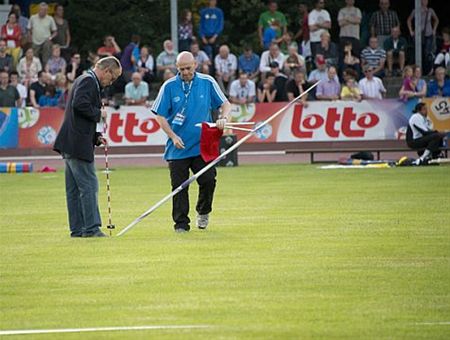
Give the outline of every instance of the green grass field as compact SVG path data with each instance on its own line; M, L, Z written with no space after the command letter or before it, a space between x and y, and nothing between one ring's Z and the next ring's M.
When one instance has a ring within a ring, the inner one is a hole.
M262 338L285 339L304 338L443 339L450 338L450 166L416 168L321 170L309 165L254 165L219 169L214 208L209 229L201 232L194 227L189 234L174 234L170 214L171 204L167 203L123 237L103 239L72 239L68 236L63 172L52 174L1 174L0 179L1 201L0 236L0 330L102 327L156 325L208 325L210 328L154 330L28 336L34 339L48 339L201 338ZM170 191L167 168L119 168L111 174L113 221L120 230ZM104 173L99 172L103 223L107 222ZM193 208L198 187L195 183L190 189Z

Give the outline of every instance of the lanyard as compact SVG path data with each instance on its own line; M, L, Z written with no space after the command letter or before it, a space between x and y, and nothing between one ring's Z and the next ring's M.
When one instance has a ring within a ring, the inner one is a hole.
M185 111L187 107L188 101L189 96L191 92L193 81L192 79L189 83L189 85L186 85L186 82L182 81L182 86L185 97L184 103L180 113L183 114Z

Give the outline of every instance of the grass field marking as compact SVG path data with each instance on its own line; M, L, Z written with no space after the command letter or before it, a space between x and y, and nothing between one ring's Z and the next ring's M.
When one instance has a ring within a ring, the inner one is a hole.
M52 329L19 330L6 330L0 331L0 336L9 335L18 335L39 334L62 333L69 333L92 332L99 332L122 331L151 330L159 330L182 329L199 329L212 327L208 325L153 325L151 326L129 326L115 327L81 328Z
M450 321L437 321L435 322L420 322L415 324L418 325L431 325L429 326L438 325L450 325Z

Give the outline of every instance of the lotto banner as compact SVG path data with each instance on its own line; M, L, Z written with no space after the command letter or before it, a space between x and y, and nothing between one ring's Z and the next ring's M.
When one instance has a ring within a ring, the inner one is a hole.
M18 142L18 113L16 108L0 108L0 148L17 148Z

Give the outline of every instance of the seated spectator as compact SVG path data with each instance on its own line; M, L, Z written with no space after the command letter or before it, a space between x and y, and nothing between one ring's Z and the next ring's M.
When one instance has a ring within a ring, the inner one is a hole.
M283 102L287 100L286 88L286 84L288 79L287 76L280 71L280 67L278 63L279 62L273 61L270 65L271 72L274 76L275 77L274 81L274 85L277 91L276 94L274 101L277 102Z
M163 77L163 81L165 81L175 76L176 74L170 69L166 69L164 72Z
M299 70L306 74L306 70L305 59L298 52L298 46L295 42L290 45L288 50L288 54L284 62L284 72L288 77L292 77L295 71Z
M10 12L8 16L8 20L6 24L1 27L1 39L4 39L6 41L7 51L13 58L13 66L16 67L20 56L22 52L21 45L21 41L22 35L20 27L18 23L18 18L16 12Z
M231 83L236 77L237 63L237 59L235 55L231 53L227 45L222 45L219 49L219 54L215 58L215 77L222 91L226 94L228 94L228 88Z
M262 103L267 102L273 102L275 98L277 91L274 85L275 76L271 73L269 72L266 76L266 78L262 81L261 82L257 89L257 92L258 102Z
M387 59L387 76L391 76L398 73L398 72L393 73L393 66L395 62L398 62L399 68L399 72L402 72L405 66L405 52L407 45L406 39L400 35L400 28L398 26L391 28L391 36L385 40L384 45L384 50L386 51Z
M177 73L176 64L177 53L174 48L173 44L171 40L165 40L163 44L163 51L158 55L156 60L157 70L157 77L162 78L164 73L166 69L170 69L175 75Z
M54 85L49 85L47 86L46 86L44 95L39 98L39 106L42 107L57 107L59 98Z
M83 72L83 70L81 64L81 56L78 52L74 52L71 57L71 61L68 66L67 64L66 71L66 76L69 82L73 83L76 78L80 76Z
M248 78L248 74L244 72L240 72L239 79L233 81L230 86L230 102L234 104L246 104L255 102L256 93L255 86L254 82Z
M355 78L351 76L349 76L345 81L345 83L341 90L340 97L342 100L349 101L361 101L362 97L358 85Z
M338 80L336 80L337 72L336 67L330 66L328 69L328 79L325 81L321 81L317 87L316 92L316 98L319 100L338 100L340 95L341 86Z
M378 47L378 41L376 37L371 37L369 40L369 46L364 49L361 54L362 66L370 66L375 77L383 78L385 74L384 70L386 58L386 52L382 49Z
M92 51L88 51L88 55L86 61L87 70L88 69L93 68L97 62L100 58L100 57L97 53Z
M344 48L344 55L342 64L341 69L346 69L350 68L356 71L357 75L354 79L359 79L359 78L361 74L361 69L360 60L356 54L354 53L353 46L351 41L349 41L345 43Z
M331 42L331 38L329 33L327 31L323 31L325 32L322 32L320 38L321 40L319 45L317 46L316 51L316 55L322 55L325 59L327 66L337 66L338 62L339 54L337 46L335 43Z
M149 95L149 91L148 84L142 80L141 74L138 72L134 72L132 75L132 81L125 86L125 99L126 105L145 105L148 99Z
M55 9L54 18L57 30L57 34L53 39L53 44L58 44L61 48L62 55L64 59L68 59L71 54L70 48L71 40L71 36L68 21L64 17L64 6L60 4L56 4Z
M439 47L438 49L438 53L434 61L434 68L436 68L440 66L449 69L450 67L450 31L449 27L446 27L442 29L442 42Z
M293 78L287 81L286 85L287 101L291 101L298 97L304 92L308 90L311 85L305 80L305 74L300 69L296 69L293 74ZM308 96L305 95L300 98L300 102L306 107L308 106L307 100Z
M450 97L450 79L445 79L445 74L446 70L442 67L438 67L435 71L435 79L429 81L428 86L427 98L428 97Z
M121 52L121 50L119 46L116 42L114 36L110 35L108 35L104 37L104 42L103 40L104 45L98 48L97 53L97 54L101 59L101 57L112 56L118 56Z
M45 66L45 71L50 74L50 75L54 80L56 76L56 74L60 73L65 74L66 72L66 63L65 59L61 57L61 49L59 45L55 43L52 47L52 53L50 58Z
M8 72L4 70L0 70L0 107L21 107L21 100L20 95L17 89L13 86L9 84L9 77Z
M180 21L178 27L178 51L180 52L185 51L189 51L191 44L193 40L193 31L192 16L192 12L188 9L184 9L181 13Z
M381 79L378 77L374 76L373 68L367 65L364 70L365 77L359 81L359 88L363 99L382 99L386 92L386 90Z
M323 56L319 55L315 57L315 63L317 67L317 68L310 72L308 79L309 83L313 84L319 81L327 81L328 79L328 75L326 62Z
M10 73L10 85L14 86L17 90L20 96L21 106L21 107L25 107L26 105L28 94L28 89L23 85L19 82L19 77L18 72L14 71Z
M244 72L248 74L248 78L256 83L259 77L259 71L260 57L256 54L252 50L251 46L247 45L244 48L243 54L239 58L238 63L238 67L240 72Z
M33 48L30 47L26 50L25 55L19 62L17 67L17 71L19 74L21 83L28 87L29 87L31 83L38 81L38 72L42 70L42 66L39 58L34 56Z
M60 73L58 74L57 74L55 79L56 91L58 99L58 104L56 105L62 109L65 109L68 97L68 93L69 91L68 86L68 82L67 78L64 74Z
M297 44L294 40L294 35L292 32L288 32L284 34L280 40L276 40L276 41L279 45L280 49L283 54L287 55L288 53L289 46L293 43ZM297 47L298 49L298 44Z
M140 56L138 60L137 61L137 71L141 74L142 80L146 82L149 86L154 79L154 66L155 68L154 59L153 57L150 53L149 47L145 45L141 47L140 52Z
M267 72L270 72L270 68L269 64L275 61L279 64L278 65L282 67L285 59L285 55L280 51L278 44L274 43L273 42L270 46L268 51L264 51L261 56L259 69L261 73L261 78L264 79Z
M417 150L420 157L416 161L416 165L420 165L427 164L430 159L437 158L439 157L440 153L439 147L442 146L442 141L446 134L438 131L434 129L433 124L429 118L427 117L428 113L427 107L425 103L418 103L415 108L408 124L406 139L407 144L412 150Z
M39 71L38 74L38 81L35 82L30 85L29 98L29 104L33 106L35 108L39 108L39 101L40 97L44 95L46 86L51 82L50 76L45 72L43 71Z
M198 42L194 41L191 45L190 50L194 57L197 63L197 67L196 71L202 73L207 74L211 73L210 72L211 61L206 53L200 49Z
M418 99L423 98L426 96L427 92L427 85L426 81L422 78L422 70L420 66L414 65L413 68L413 79L416 84L415 95L415 97L420 98Z
M4 70L8 72L10 72L14 69L13 64L13 59L11 55L7 53L6 41L4 40L0 40L0 70Z

